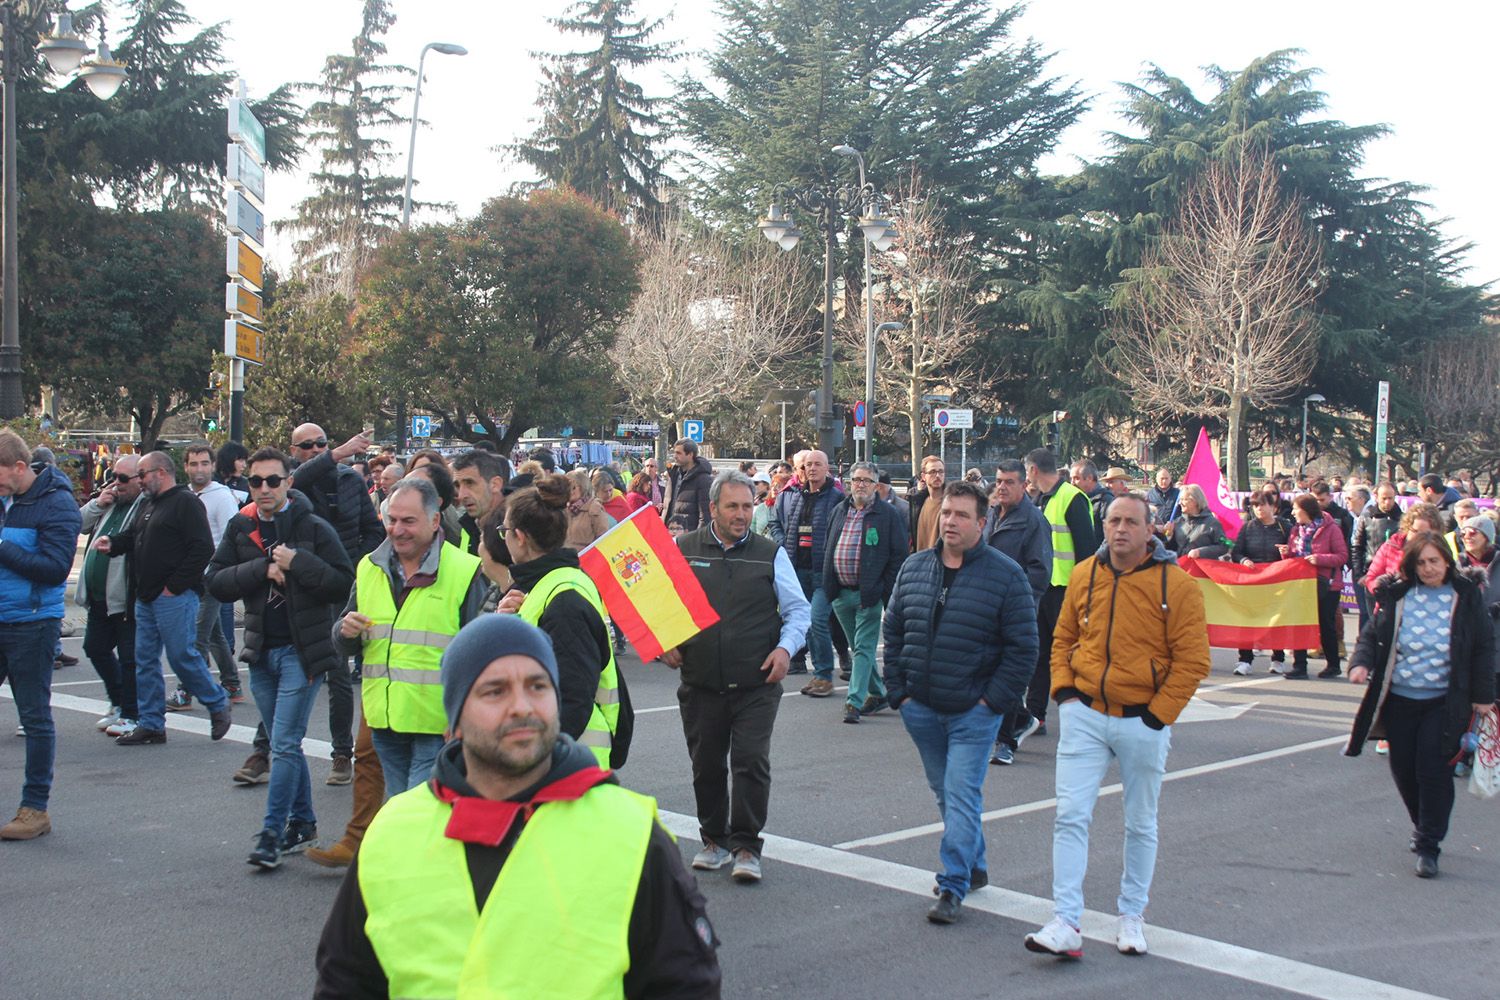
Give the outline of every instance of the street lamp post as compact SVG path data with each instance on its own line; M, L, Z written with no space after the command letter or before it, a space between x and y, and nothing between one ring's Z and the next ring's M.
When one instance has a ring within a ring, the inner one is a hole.
M414 96L404 188L401 222L402 231L408 230L411 215L414 156L419 118L419 108L425 58L430 49L440 54L463 56L469 52L464 46L452 43L432 42L424 45L420 53ZM406 445L406 403L404 395L399 395L396 405L396 440L398 452L404 452Z
M0 294L4 294L0 308L0 419L14 419L24 414L19 333L17 184L16 165L16 89L21 51L15 43L17 7L13 2L0 3L0 78L3 82L3 129L0 133L0 167L3 171L3 206L0 210L0 258ZM77 73L96 97L106 101L113 97L128 74L124 66L114 59L102 35L94 58L84 61L89 46L73 31L71 14L60 13L55 34L42 36L36 47L56 75Z
M1301 447L1299 454L1298 474L1300 478L1304 471L1307 459L1307 445L1309 410L1309 404L1326 402L1326 398L1322 394L1314 393L1303 398L1304 410L1302 426Z
M832 459L837 447L836 419L833 407L833 312L835 253L838 227L847 218L857 218L864 236L873 242L886 235L890 223L875 214L876 194L872 185L865 182L854 188L830 181L822 185L799 186L782 184L775 186L767 216L759 222L759 228L768 240L789 251L797 245L803 233L782 207L789 204L812 214L823 231L825 245L822 374L817 424L819 448ZM872 400L867 399L867 428Z

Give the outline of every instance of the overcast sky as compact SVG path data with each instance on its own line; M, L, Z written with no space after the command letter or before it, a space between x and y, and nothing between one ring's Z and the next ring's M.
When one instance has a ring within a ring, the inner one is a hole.
M1490 103L1500 91L1494 40L1500 33L1500 6L1492 3L1404 3L1343 0L1263 0L1255 5L1180 1L1034 0L1018 27L1055 54L1051 71L1093 96L1092 109L1064 138L1043 169L1060 173L1101 152L1100 132L1117 127L1118 82L1136 80L1143 66L1153 62L1208 93L1199 68L1211 64L1235 69L1278 47L1305 49L1304 64L1320 68L1330 116L1354 124L1386 123L1393 134L1368 148L1366 174L1428 185L1433 217L1445 218L1448 237L1472 243L1470 281L1500 279L1500 205L1485 167L1495 146ZM468 57L428 56L415 165L418 199L453 203L465 214L528 174L492 149L530 132L538 76L532 50L559 50L569 44L545 20L567 7L565 0L496 3L489 0L394 0L397 22L387 39L393 60L413 65L424 42L453 41L469 48ZM228 60L242 73L254 97L285 81L315 79L327 54L347 51L361 14L361 0L184 0L189 11L202 22L226 21ZM706 3L638 0L637 9L648 15L672 15L664 35L681 40L689 67L713 47L719 24L716 8ZM310 157L295 174L268 177L268 217L273 222L290 217L292 204L308 192L303 176L315 165ZM407 135L393 135L392 174L405 174ZM270 257L285 268L290 239L280 231L271 237Z

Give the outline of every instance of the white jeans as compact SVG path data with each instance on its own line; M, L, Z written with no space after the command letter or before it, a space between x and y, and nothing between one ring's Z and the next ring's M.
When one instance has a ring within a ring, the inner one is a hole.
M1113 758L1119 761L1124 803L1124 861L1118 907L1120 915L1141 915L1146 908L1157 855L1157 805L1170 743L1170 727L1155 731L1138 718L1110 717L1073 699L1059 707L1060 738L1058 743L1055 784L1057 802L1053 852L1053 887L1055 915L1078 927L1084 907L1083 885L1088 863L1089 828L1099 789Z

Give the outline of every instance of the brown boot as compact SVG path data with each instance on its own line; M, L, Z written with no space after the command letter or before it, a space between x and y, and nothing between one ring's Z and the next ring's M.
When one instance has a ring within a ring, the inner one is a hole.
M48 814L44 811L22 806L13 820L0 828L0 840L10 840L17 841L34 839L51 832L51 824Z
M352 861L357 847L357 843L352 845L345 839L337 842L327 848L309 848L305 853L306 858L321 866L332 868L347 868Z
M354 750L352 815L345 832L344 839L352 850L358 846L366 830L383 803L385 792L383 773L379 760L374 750L370 728L362 717L356 736Z

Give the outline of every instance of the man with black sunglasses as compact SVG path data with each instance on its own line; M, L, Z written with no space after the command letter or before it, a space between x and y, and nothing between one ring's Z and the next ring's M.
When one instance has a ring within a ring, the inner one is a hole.
M138 468L142 487L152 499L137 521L122 531L99 538L93 548L114 558L133 552L132 573L135 583L137 690L139 715L137 728L115 741L122 746L165 743L166 690L160 664L162 652L184 687L210 710L210 739L222 739L231 725L229 694L213 679L193 640L204 570L214 550L205 507L176 478L176 465L167 453L155 450L141 458Z
M344 461L367 452L372 444L366 432L358 433L337 447L330 448L327 433L318 425L306 422L295 429L291 438L292 487L308 499L314 513L334 527L351 565L380 545L386 536L378 516L366 493L364 478ZM346 663L327 673L330 731L333 765L328 784L345 785L352 783L355 745L353 726L353 688ZM233 777L234 782L249 785L266 781L269 775L271 747L263 726L258 725L252 753Z

